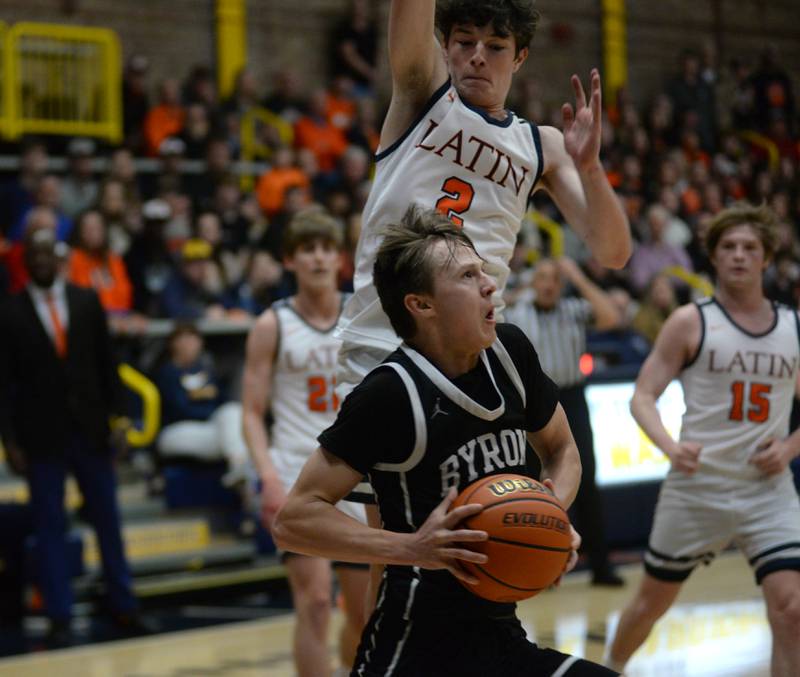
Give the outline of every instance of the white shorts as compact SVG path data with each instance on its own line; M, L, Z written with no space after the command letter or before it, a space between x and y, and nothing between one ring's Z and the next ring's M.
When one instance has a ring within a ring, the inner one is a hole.
M648 548L644 559L646 572L661 581L683 582L699 563L709 564L718 553L731 544L739 548L748 559L759 585L767 574L781 570L800 570L800 502L789 470L779 476L755 481L736 480L706 475L687 476L676 474L668 476L661 488Z
M272 448L270 452L270 457L282 483L287 492L296 483L300 473L308 458L308 457L298 453L288 452ZM366 516L363 503L350 500L340 500L336 507L355 519L366 524Z

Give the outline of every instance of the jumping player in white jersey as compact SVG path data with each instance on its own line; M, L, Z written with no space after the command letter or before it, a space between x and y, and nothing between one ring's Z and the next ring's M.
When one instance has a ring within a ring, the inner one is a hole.
M275 515L284 502L303 465L317 446L316 435L334 421L339 404L335 389L336 356L341 342L332 335L344 300L337 286L342 240L341 229L333 219L319 211L307 211L296 216L289 225L284 242L285 266L295 274L298 288L297 295L278 302L260 316L248 336L243 392L243 426L245 438L261 482L261 515L265 527L271 529ZM284 553L297 619L294 637L295 664L299 677L323 677L332 674L326 637L330 618L332 577L330 561L324 559ZM348 670L352 663L363 625L368 572L366 567L344 563L335 564L344 603L345 618L340 639L340 661ZM343 502L342 509L357 519L365 520L363 504ZM265 422L268 409L272 415L273 423L268 435Z
M338 331L343 340L339 373L340 394L345 395L368 371L400 343L381 308L372 280L372 268L380 241L379 225L400 220L409 204L438 209L468 234L496 282L495 303L499 311L515 242L532 193L541 188L549 193L572 227L585 239L600 264L621 269L632 252L628 223L599 160L601 136L601 89L599 72L592 70L589 104L578 76L571 76L577 106L563 105L564 133L553 127L539 127L512 114L505 107L513 76L525 62L539 16L530 0L396 0L391 3L388 37L393 90L389 109L382 128L374 182L363 216L363 225L356 256L355 293L346 305ZM443 36L442 45L434 36L435 24Z
M788 465L800 452L800 429L789 432L790 413L800 370L800 328L797 311L770 302L763 296L762 277L777 244L772 214L766 209L739 204L720 213L711 224L705 242L716 273L715 297L677 309L667 320L638 378L630 409L640 426L670 459L672 467L662 487L645 560L645 574L638 592L623 612L609 654L608 665L620 671L649 634L655 622L669 609L692 570L700 563L708 564L725 546L734 542L747 558L762 589L773 638L772 677L800 676L800 506ZM679 440L672 439L659 417L655 402L675 376L682 382L686 407Z

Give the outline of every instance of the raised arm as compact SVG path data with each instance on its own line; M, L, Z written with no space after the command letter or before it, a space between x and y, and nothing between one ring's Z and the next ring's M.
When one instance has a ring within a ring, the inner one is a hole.
M693 356L699 344L701 331L700 319L697 308L688 304L676 310L664 324L653 348L640 371L630 405L632 415L642 429L659 449L669 457L673 467L688 474L696 472L701 445L692 441L677 442L665 428L655 403L671 381L679 374L683 367Z
M588 106L580 79L574 74L571 79L576 99L575 109L568 103L562 107L564 133L551 126L540 128L544 159L543 186L551 196L571 227L583 238L600 264L606 267L618 269L624 266L632 252L630 229L627 218L618 199L609 183L599 157L601 142L601 88L599 72L593 68L591 76L591 94Z
M248 335L243 380L242 402L243 408L243 433L252 460L261 482L261 516L266 528L271 528L275 515L285 501L286 492L269 455L269 439L265 421L265 416L270 405L273 369L278 339L278 320L273 310L268 310L260 316Z
M385 148L390 145L406 131L435 90L447 80L447 70L439 43L435 36L435 0L393 0L390 9L388 36L389 58L393 85L392 98L381 133L381 147Z
M362 479L363 475L336 456L319 447L307 462L275 522L273 534L277 545L284 550L348 562L412 565L430 569L447 569L456 576L468 582L477 582L458 565L458 559L481 563L486 561L486 556L462 547L461 543L487 540L487 532L456 528L461 521L483 509L480 504L465 505L448 512L448 508L456 496L454 488L417 531L412 533L398 533L367 526L336 508L335 504L349 493Z
M590 280L573 260L567 257L561 257L557 262L560 270L564 276L575 288L578 292L591 306L594 319L594 328L600 331L611 329L617 326L620 322L620 314L608 294Z

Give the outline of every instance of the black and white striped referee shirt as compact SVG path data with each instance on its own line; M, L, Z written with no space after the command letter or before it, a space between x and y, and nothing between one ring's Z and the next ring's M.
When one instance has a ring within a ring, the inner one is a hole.
M561 389L577 385L584 381L584 377L579 368L580 357L586 350L586 331L593 320L593 316L590 303L584 299L575 297L564 297L552 309L546 310L537 307L529 298L521 300L504 311L504 320L520 327L532 342L539 356L543 370Z

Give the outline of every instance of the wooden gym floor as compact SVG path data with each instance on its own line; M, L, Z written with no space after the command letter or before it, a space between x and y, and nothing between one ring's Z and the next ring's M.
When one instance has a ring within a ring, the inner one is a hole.
M628 677L734 677L763 677L768 675L770 640L763 602L743 556L732 552L693 574L671 612L658 624L652 636L629 666ZM0 660L0 677L194 677L211 676L234 677L292 677L291 644L292 614L274 618L162 635L144 639L108 643ZM641 565L633 564L620 569L628 584L623 590L588 586L587 573L570 574L558 591L550 591L520 605L520 615L529 634L541 644L600 661L607 636L640 577Z

